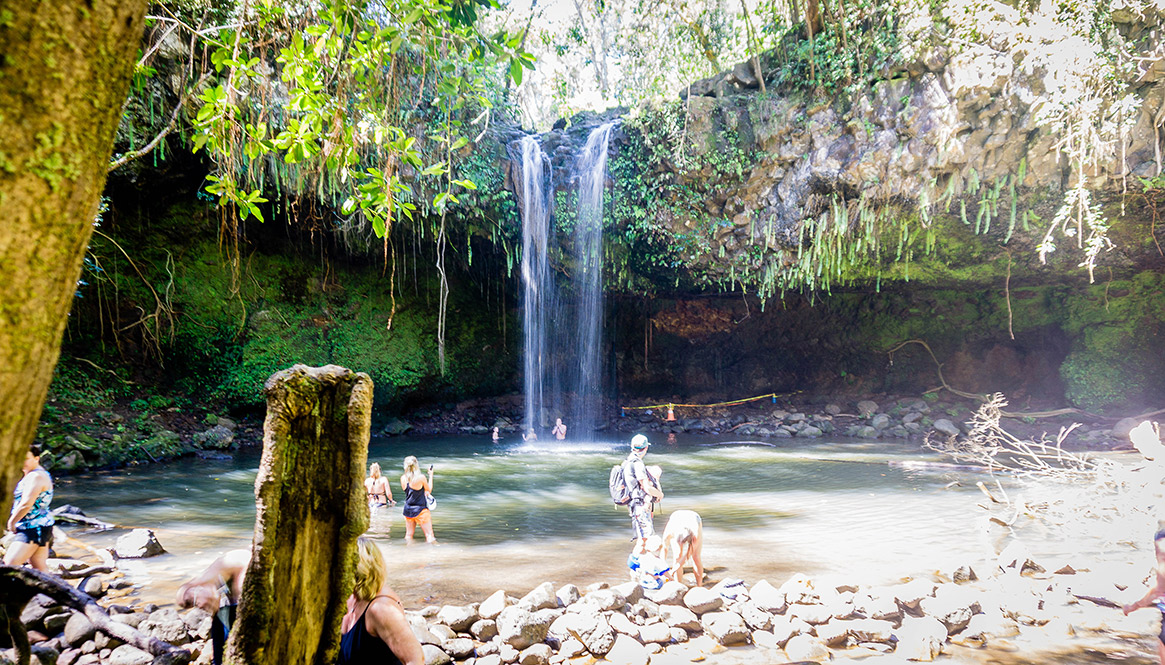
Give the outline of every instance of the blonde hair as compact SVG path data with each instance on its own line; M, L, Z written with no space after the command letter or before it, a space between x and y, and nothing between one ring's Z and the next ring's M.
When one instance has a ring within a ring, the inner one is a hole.
M403 466L406 475L411 478L414 474L420 474L418 459L414 456L409 456L404 459Z
M371 478L379 478L381 475L381 469L378 463L375 462L370 465L370 469L369 474Z
M385 582L386 576L386 565L382 554L378 546L369 538L361 535L357 540L357 561L353 594L358 600L370 600L376 596Z

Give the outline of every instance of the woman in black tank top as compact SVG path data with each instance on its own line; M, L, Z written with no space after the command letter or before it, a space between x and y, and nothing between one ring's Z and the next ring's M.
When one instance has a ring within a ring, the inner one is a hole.
M362 535L357 542L358 556L355 587L348 602L349 612L344 616L338 665L360 665L365 664L388 665L424 665L424 654L406 619L400 600L385 582L386 570L382 554L373 541Z

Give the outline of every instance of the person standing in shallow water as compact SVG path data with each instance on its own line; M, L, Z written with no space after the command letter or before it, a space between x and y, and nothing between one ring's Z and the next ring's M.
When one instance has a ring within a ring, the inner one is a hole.
M405 501L403 511L406 524L406 542L412 542L416 527L420 525L428 543L435 543L431 518L431 513L428 508L427 495L433 491L433 465L429 466L427 479L420 471L418 461L415 456L407 456L403 464L405 472L401 477L401 487L405 494Z
M22 468L24 475L15 488L13 507L5 528L15 533L16 537L5 553L4 561L5 565L20 566L27 563L39 571L48 572L47 560L52 539L52 532L55 521L49 510L53 495L53 482L51 476L40 464L41 450L40 446L33 444L27 453Z
M632 438L630 454L624 464L624 478L631 495L629 508L637 551L643 551L647 538L654 535L653 520L653 511L654 503L662 500L664 495L645 465L644 460L650 443L645 435L638 434Z
M492 442L496 444L499 443L500 439L499 428L497 427L493 427L492 432Z
M565 440L566 436L567 428L563 423L561 418L557 418L556 423L552 431L552 433L558 441Z
M523 435L523 442L537 442L537 435L533 428L529 428L527 433Z
M395 502L392 495L390 484L387 478L382 475L380 465L374 462L370 466L369 476L365 481L365 485L369 501L370 508L375 508L385 506L395 506Z
M1135 610L1155 605L1162 615L1162 624L1157 643L1158 655L1161 665L1165 665L1165 522L1160 522L1154 538L1155 555L1156 559L1154 580L1146 594L1138 600L1122 607L1125 615Z

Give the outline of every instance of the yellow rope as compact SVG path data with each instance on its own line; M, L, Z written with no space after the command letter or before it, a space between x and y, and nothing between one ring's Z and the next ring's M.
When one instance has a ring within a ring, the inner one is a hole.
M801 391L796 391L788 393L770 393L753 397L710 404L685 404L669 403L641 406L624 406L620 409L627 410L643 410L661 408L669 408L673 409L678 407L693 408L706 408L737 405L768 398L775 399L779 397L788 396L800 393Z

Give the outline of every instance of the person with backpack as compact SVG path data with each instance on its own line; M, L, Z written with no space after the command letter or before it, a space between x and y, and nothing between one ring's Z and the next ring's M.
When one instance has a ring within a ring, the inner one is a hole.
M659 486L656 478L648 470L644 462L650 443L644 434L637 434L631 440L631 452L621 466L622 482L625 486L626 504L629 508L637 550L642 551L648 538L654 534L653 521L653 504L663 499L663 493Z

